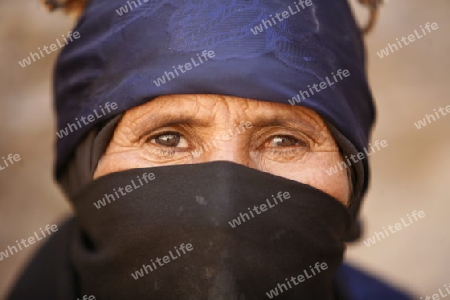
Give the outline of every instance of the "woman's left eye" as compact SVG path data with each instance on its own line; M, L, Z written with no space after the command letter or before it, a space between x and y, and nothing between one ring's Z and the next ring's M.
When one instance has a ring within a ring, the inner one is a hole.
M184 137L180 134L175 132L167 132L152 136L149 140L151 143L166 147L188 147L187 142Z
M290 136L274 136L269 142L269 147L288 147L303 146L303 147L307 146L306 142L300 140Z

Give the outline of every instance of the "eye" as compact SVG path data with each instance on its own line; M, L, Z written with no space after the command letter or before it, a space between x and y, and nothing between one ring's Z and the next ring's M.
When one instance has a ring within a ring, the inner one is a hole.
M263 148L262 148L264 156L265 157L275 161L283 162L295 160L302 159L303 155L309 151L309 144L308 140L302 138L298 138L291 135L271 135L266 141Z
M268 144L269 147L297 147L295 146L305 147L307 146L306 142L302 141L291 136L279 135L281 136L276 136L272 137Z
M163 133L151 136L149 139L150 142L164 147L186 147L188 146L187 142L184 137L180 134L176 132L165 132Z

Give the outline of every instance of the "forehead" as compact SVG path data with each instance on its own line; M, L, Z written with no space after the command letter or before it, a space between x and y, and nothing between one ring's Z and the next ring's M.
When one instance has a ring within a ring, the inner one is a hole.
M316 113L308 108L289 105L221 95L168 95L158 97L142 105L129 110L126 114L126 118L135 119L146 119L146 121L161 122L171 120L208 126L219 123L225 123L247 121L252 122L253 126L285 125L291 123L301 123L322 131L325 124L322 118Z

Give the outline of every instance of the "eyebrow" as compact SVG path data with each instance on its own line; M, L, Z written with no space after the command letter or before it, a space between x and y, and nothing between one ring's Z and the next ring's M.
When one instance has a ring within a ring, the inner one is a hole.
M283 127L287 127L295 130L298 129L302 129L307 131L313 133L317 134L317 127L322 125L326 127L325 124L320 124L315 120L311 118L306 119L298 116L281 117L273 117L265 118L263 117L255 120L252 125L256 127L276 127L278 126Z
M257 119L253 122L252 123L253 126L260 127L272 127L281 126L286 127L284 126L294 127L297 125L310 125L308 126L301 126L304 127L315 128L308 123L310 122L307 122L299 118L294 118L282 119L278 118L274 117L276 118L261 118Z
M169 112L165 113L156 114L146 117L141 118L134 123L138 126L144 124L146 125L151 124L151 127L161 127L162 125L167 126L172 126L180 124L184 124L196 126L206 127L210 126L214 122L210 120L206 120L202 118L197 118L193 116L180 115Z
M175 126L181 124L202 127L208 127L213 126L215 119L215 115L209 114L201 114L200 116L196 113L187 109L182 113L183 109L186 105L180 105L177 111L170 110L174 107L164 105L156 114L150 109L133 118L133 132L137 135L142 134L152 128L156 128L164 126ZM240 121L251 122L252 127L285 127L294 130L302 131L314 138L317 139L324 135L322 130L317 130L318 127L326 127L326 125L318 122L312 117L307 114L293 114L285 110L280 110L277 115L272 111L269 115L262 112L255 116L250 116ZM234 127L234 124L229 125ZM291 115L286 116L287 113Z

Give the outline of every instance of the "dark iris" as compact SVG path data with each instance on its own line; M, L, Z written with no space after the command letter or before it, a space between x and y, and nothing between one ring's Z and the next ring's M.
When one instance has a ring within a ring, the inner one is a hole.
M296 145L300 142L298 140L290 137L284 136L278 136L273 139L273 143L277 146L286 147L291 147Z
M156 143L162 146L171 147L176 147L180 142L180 135L172 133L166 133L154 137L155 143Z

